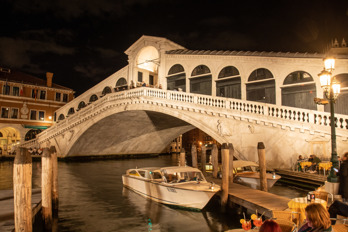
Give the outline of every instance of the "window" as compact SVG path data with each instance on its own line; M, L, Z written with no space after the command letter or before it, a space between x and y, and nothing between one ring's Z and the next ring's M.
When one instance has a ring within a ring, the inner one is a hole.
M35 110L31 110L30 113L30 120L37 120L37 115L36 117L37 111Z
M39 90L35 89L32 89L32 98L35 98L36 100L37 96L37 91Z
M12 91L12 95L15 96L19 96L19 87L13 87Z
M18 112L19 112L18 108L11 108L11 116L9 116L13 119L17 119L18 117Z
M57 101L61 101L61 93L56 92L55 99Z
M81 101L78 106L78 109L82 109L82 108L86 107L86 103L83 101Z
M41 100L45 100L46 98L46 91L42 90L40 92L40 98Z
M98 97L94 94L90 97L89 101L90 103L98 100Z
M9 112L9 108L5 107L6 108L1 108L1 118L8 118Z
M154 85L154 76L153 75L149 75L149 85Z
M39 120L44 121L45 119L45 112L43 111L39 111Z
M143 73L142 72L138 72L138 82L142 82L143 80Z
M3 94L5 95L9 95L10 93L10 86L6 83L3 87Z
M63 94L63 102L68 102L68 94Z

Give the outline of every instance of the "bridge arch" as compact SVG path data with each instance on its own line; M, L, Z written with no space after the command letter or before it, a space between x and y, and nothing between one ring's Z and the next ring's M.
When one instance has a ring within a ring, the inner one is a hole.
M122 77L118 79L115 85L115 90L117 91L121 90L128 89L128 87L127 80L123 77Z
M98 100L98 98L96 94L95 94L91 95L91 96L89 100L89 104L90 103L94 102Z
M111 87L108 86L104 87L104 88L102 92L102 96L105 96L107 94L112 93Z
M182 89L182 91L186 92L186 75L184 67L180 64L175 64L169 69L167 77L167 90Z
M226 66L220 71L218 75L218 79L216 81L216 96L232 98L239 99L241 99L241 77L239 71L236 67L232 66Z
M202 94L207 95L212 95L212 75L211 71L208 66L204 65L197 65L193 70L191 74L190 81L190 93Z
M246 86L247 100L259 102L270 103L275 104L276 102L276 97L275 80L273 75L268 69L264 68L258 68L251 73L248 79L247 85Z

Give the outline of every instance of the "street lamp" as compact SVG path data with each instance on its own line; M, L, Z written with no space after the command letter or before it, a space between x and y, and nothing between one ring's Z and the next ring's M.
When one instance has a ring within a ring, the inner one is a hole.
M335 171L339 168L339 163L337 155L336 138L335 118L334 113L334 105L337 98L340 92L340 83L336 81L335 77L332 77L332 73L334 69L335 65L335 59L331 58L324 59L324 70L319 74L321 86L324 91L325 97L329 100L330 106L330 114L331 136L331 152L332 150L331 157L332 167L330 173L327 178L328 182L336 183L338 182L338 178Z

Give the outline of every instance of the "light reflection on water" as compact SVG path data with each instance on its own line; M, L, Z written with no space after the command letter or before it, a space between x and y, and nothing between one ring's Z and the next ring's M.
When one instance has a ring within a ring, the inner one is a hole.
M59 212L58 231L167 231L223 231L234 228L240 228L239 220L242 216L232 211L225 214L221 213L218 206L214 200L201 212L196 212L174 209L147 199L127 189L123 188L121 176L127 169L137 167L165 166L176 165L177 161L175 157L167 156L161 156L157 158L140 159L95 161L85 162L59 162ZM4 162L0 164L1 175L3 172L7 177L0 175L0 189L8 189L12 188L12 162ZM33 162L33 187L40 187L40 177L41 167L39 162ZM276 186L275 191L283 192L283 194L290 194L293 198L304 193L292 189L284 191L284 187Z

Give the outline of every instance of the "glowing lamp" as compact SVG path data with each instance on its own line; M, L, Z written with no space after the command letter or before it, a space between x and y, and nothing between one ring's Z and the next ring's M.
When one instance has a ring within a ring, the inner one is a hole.
M324 60L324 64L325 70L327 70L332 71L335 67L335 59L331 58L327 58Z
M321 86L324 90L324 91L328 91L326 90L330 87L331 77L331 73L325 70L324 70L319 74L318 74L320 78L320 82Z

